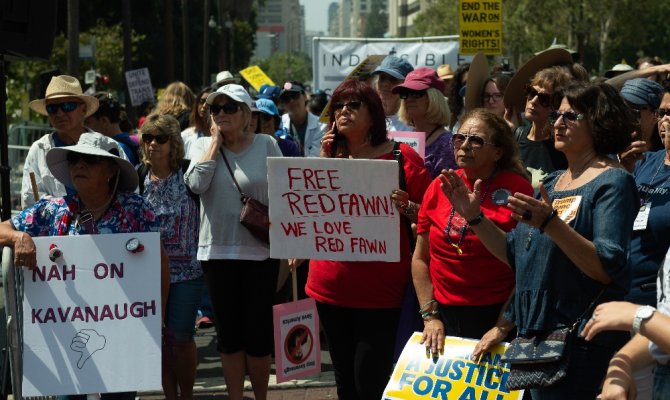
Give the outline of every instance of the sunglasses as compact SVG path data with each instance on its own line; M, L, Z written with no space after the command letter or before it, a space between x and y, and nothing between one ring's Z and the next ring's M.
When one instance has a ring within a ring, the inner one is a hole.
M584 119L585 115L569 111L562 112L558 111L552 111L549 117L549 121L553 126L562 116L564 123L572 123Z
M142 134L141 138L143 142L147 144L151 144L155 139L158 144L164 144L168 142L169 140L169 135L165 134L154 135L150 134Z
M342 111L343 111L344 107L346 107L350 110L359 110L362 104L362 101L358 100L353 100L355 101L343 102L337 102L332 104L331 106L334 113L338 113Z
M234 114L240 109L239 104L235 103L226 103L222 105L214 104L210 105L210 111L212 115L217 115L223 110L224 114L226 114L230 115Z
M525 92L527 101L532 101L536 96L540 105L544 107L552 107L553 103L554 96L552 94L544 93L540 93L530 85L525 86Z
M488 94L490 93L484 93L482 96L482 101L486 103L492 101L490 100L496 101L496 102L501 100L502 99L504 95L501 93L494 93Z
M656 112L656 116L659 120L667 116L670 116L670 109L668 108L659 108Z
M73 111L83 103L75 102L64 102L62 103L54 103L46 105L46 110L48 114L53 114L57 113L60 108L64 113L68 113Z
M422 97L426 95L426 90L418 91L403 90L398 92L399 98L402 99L407 99L411 97L412 98L417 99Z
M476 135L468 135L460 133L455 133L457 134L453 134L452 139L453 146L457 148L462 147L467 141L473 149L478 149L482 148L486 144L492 144L480 136Z
M89 165L97 165L102 161L103 157L96 155L84 154L71 151L67 153L66 158L68 165L76 165L80 160Z

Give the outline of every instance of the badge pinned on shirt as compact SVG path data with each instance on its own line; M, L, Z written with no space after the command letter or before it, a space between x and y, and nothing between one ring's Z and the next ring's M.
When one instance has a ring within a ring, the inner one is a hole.
M492 202L496 205L501 206L502 206L506 205L508 201L508 197L512 195L512 193L508 190L503 188L499 188L492 192L491 197Z

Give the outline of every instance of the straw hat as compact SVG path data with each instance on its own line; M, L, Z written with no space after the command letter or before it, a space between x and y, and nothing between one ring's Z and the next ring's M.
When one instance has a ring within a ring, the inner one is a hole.
M525 110L525 100L524 91L525 87L539 70L554 66L565 65L570 65L574 62L570 53L567 49L555 48L540 53L533 57L520 67L516 74L511 79L505 91L504 100L505 107L515 106L519 112Z
M52 78L46 90L45 98L31 101L29 105L31 109L39 114L47 116L46 105L46 101L51 99L66 98L76 98L86 104L86 112L85 117L92 115L98 109L99 103L97 99L92 96L84 95L79 80L73 77L66 75L52 76Z
M61 182L67 187L74 188L70 175L67 159L67 153L72 152L107 157L116 162L120 168L120 172L118 187L118 191L134 191L138 185L138 175L132 164L128 161L119 156L119 148L115 140L95 132L86 132L81 135L77 144L71 146L55 147L48 151L46 157L47 165L53 176Z
M464 103L465 111L469 111L483 106L482 101L482 94L484 87L484 83L489 77L489 71L488 64L485 54L477 53L472 60L468 72L468 76L466 86L465 98Z
M455 74L450 64L440 64L437 70L438 77L443 80L447 80L453 78Z

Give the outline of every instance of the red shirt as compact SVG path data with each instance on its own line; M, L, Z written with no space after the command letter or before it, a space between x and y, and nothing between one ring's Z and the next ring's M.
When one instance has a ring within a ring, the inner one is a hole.
M441 182L439 177L432 182L425 195L419 214L417 233L428 233L430 261L430 275L433 286L434 297L440 304L477 306L494 304L506 301L515 284L512 270L488 251L468 225L461 239L461 232L467 221L456 212L452 216L448 241L445 231L449 224L452 206L441 188ZM484 215L504 231L508 231L515 227L516 221L511 218L511 211L505 206L507 197L517 192L532 195L533 189L528 181L516 173L509 171L503 171L496 174L490 182L484 181L481 186L482 201L481 206ZM473 183L463 178L468 188L473 191ZM451 243L458 244L463 254L458 254L457 250ZM463 170L456 172L463 177Z
M400 262L352 262L317 260L311 260L306 289L306 293L317 301L338 306L356 308L400 308L405 289L410 277L411 256L405 217L401 217L398 226L400 233ZM430 178L421 158L412 148L402 143L400 149L403 155L406 187L411 201L420 203L424 193L430 182ZM384 160L394 159L393 154L389 153L378 158Z

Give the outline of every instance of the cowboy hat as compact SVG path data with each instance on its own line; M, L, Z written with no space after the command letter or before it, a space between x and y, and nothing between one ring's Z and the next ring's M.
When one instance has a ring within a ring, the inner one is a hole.
M47 116L46 105L46 101L51 99L66 98L76 98L86 105L86 112L85 117L92 115L98 109L99 103L95 97L83 94L79 79L66 75L59 75L52 78L46 90L45 99L37 99L30 102L30 108L39 114Z
M71 146L55 147L49 150L46 155L47 165L53 176L67 187L74 188L70 175L67 154L70 152L106 157L110 158L113 161L120 167L119 174L118 191L134 191L138 185L138 175L132 164L128 161L119 156L119 148L115 140L95 132L86 132L81 135L77 144Z
M515 106L518 112L522 112L525 108L525 104L526 100L524 94L525 87L535 75L540 70L554 66L567 65L571 65L573 62L570 52L561 48L554 48L540 53L530 59L518 69L517 73L513 76L509 83L505 92L504 99L505 107Z
M472 59L468 73L464 104L466 112L483 106L482 101L482 94L484 87L484 83L489 77L489 70L486 56L478 52Z

